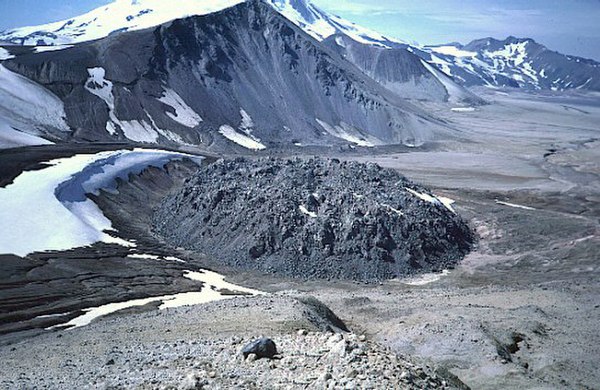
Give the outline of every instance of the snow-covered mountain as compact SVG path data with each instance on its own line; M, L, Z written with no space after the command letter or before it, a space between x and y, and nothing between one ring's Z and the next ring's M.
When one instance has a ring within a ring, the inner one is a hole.
M367 75L392 92L403 98L421 100L447 102L458 104L478 105L486 103L464 87L460 86L450 77L432 66L414 53L414 49L410 47L396 47L384 48L356 41L343 34L336 34L324 40L324 44L339 53L342 57L356 66Z
M490 38L476 40L464 46L458 43L436 46L429 46L422 48L425 53L421 52L427 61L436 66L445 73L451 76L457 81L467 86L481 85L530 89L548 89L552 90L581 89L600 91L600 63L592 60L561 54L550 50L531 39L509 37L504 40L498 40Z
M445 45L420 47L403 41L385 36L323 11L306 0L262 0L314 38L321 41L335 35L344 35L359 43L389 49L408 49L464 86L486 85L490 86L561 90L574 88L600 90L600 63L590 60L561 54L550 50L532 40L510 37L502 41L491 38L476 40L466 45L455 43ZM102 38L110 35L153 27L177 19L189 16L210 14L233 6L248 0L116 0L112 3L71 19L38 26L23 27L0 32L0 42L8 42L14 45L40 46L35 51L46 51L68 47L73 44ZM12 57L19 49L0 49L0 60Z
M175 19L212 13L237 5L246 0L117 0L107 5L100 7L80 16L70 19L43 25L18 28L0 32L0 40L20 45L43 46L73 44L97 39L121 32L144 29L162 24ZM264 2L273 6L276 10L316 39L322 40L336 33L342 33L359 42L372 44L386 47L404 43L395 39L389 38L321 10L306 0L264 0Z
M326 45L306 33L264 1L254 0L241 3L220 12L175 20L155 28L118 34L60 50L21 54L0 64L0 81L6 79L11 83L0 83L0 115L13 127L57 141L73 140L97 142L117 140L172 145L192 144L221 150L232 147L259 150L278 146L297 147L312 145L349 145L372 146L390 144L420 145L451 129L397 92L386 88ZM21 90L53 103L47 114L37 109L36 100L21 97ZM429 77L437 88L437 101L444 101L448 94L441 83ZM23 100L32 100L23 113L14 111L14 107L23 105ZM27 116L37 120L29 127L22 126ZM407 52L414 62L421 66L419 58Z

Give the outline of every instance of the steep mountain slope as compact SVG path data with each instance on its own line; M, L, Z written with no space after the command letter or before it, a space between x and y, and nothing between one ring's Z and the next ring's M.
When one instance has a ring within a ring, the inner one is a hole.
M531 39L509 37L502 41L491 38L476 40L464 46L457 43L439 46L431 46L424 48L427 52L425 59L466 86L481 85L516 87L527 89L539 89L564 90L573 88L600 91L600 63L592 60L561 54L550 50Z
M22 45L63 45L98 39L121 32L138 30L159 25L175 19L198 15L203 15L219 11L241 3L245 0L151 0L115 0L114 2L74 18L43 25L18 28L0 32L0 40ZM343 33L358 41L383 46L388 46L403 43L400 41L385 37L380 34L361 27L336 16L327 14L306 0L264 0L279 12L313 37L320 40L337 33Z
M73 130L66 138L91 141L124 140L152 143L175 144L192 143L217 147L226 145L228 140L250 149L259 149L278 144L356 144L365 146L395 143L420 144L433 137L433 131L445 129L425 113L382 87L335 53L329 50L265 3L257 0L240 4L217 13L173 21L157 28L131 32L57 51L21 55L3 63L5 67L42 85L63 101L68 126ZM53 136L65 138L64 133L50 130Z
M479 98L465 88L457 84L449 77L430 67L418 56L414 54L412 48L384 48L358 42L341 33L325 39L324 43L337 52L387 89L404 98L435 101L449 101L455 103L482 104L483 100Z

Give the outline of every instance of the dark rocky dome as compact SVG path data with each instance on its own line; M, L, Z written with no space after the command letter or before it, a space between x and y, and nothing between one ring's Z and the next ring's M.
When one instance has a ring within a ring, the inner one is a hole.
M463 258L470 248L474 237L468 225L441 202L424 200L407 189L432 196L428 190L410 181L394 170L384 169L377 165L316 158L287 160L270 158L255 160L241 159L221 160L200 170L195 176L187 180L183 188L165 199L154 215L154 229L172 245L203 253L228 266L274 273L299 278L349 279L361 281L375 281L451 267Z

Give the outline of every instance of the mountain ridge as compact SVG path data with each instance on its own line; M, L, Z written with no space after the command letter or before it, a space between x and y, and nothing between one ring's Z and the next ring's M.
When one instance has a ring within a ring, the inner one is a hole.
M509 36L503 40L490 37L474 40L464 45L457 43L427 46L423 48L426 60L453 77L464 86L484 85L494 87L510 87L531 90L544 90L563 91L569 89L583 89L600 91L600 63L594 60L560 53L552 50L530 38L520 38Z
M419 145L433 138L435 133L449 131L442 122L384 88L262 1L254 0L212 14L181 19L154 28L115 35L62 50L20 56L4 62L4 66L46 87L61 99L71 132L67 137L90 141L127 140L150 143L205 145L220 149L233 146L258 150L274 145L350 145L370 146L401 143ZM52 136L65 137L64 133L53 132Z
M569 89L580 89L600 91L600 63L593 60L559 53L551 50L529 38L517 38L510 36L504 40L489 38L476 39L465 45L455 43L425 46L411 45L404 41L388 37L325 12L307 0L262 0L317 40L322 41L338 34L343 34L360 43L388 49L408 49L465 87L479 86L520 88L530 90L548 90L561 91ZM102 38L111 35L153 27L183 17L213 13L242 3L247 0L172 0L167 7L159 0L116 0L111 3L74 18L43 25L17 28L0 32L0 40L14 44L39 46L36 51L56 50L73 44ZM10 50L0 53L0 60L9 58L14 54ZM489 47L497 47L495 51L488 51Z

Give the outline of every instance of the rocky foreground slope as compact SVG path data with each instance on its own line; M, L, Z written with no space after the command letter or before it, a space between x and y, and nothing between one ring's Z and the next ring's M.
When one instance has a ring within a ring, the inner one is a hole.
M153 217L154 228L169 244L203 253L228 266L302 278L334 278L371 281L428 271L437 271L453 266L467 253L473 240L473 235L466 223L454 212L446 199L439 198L392 170L384 169L376 165L313 158L308 160L261 159L256 161L241 159L220 161L201 170L179 191L166 198Z
M0 347L0 358L3 368L0 372L0 388L13 389L178 389L182 390L203 389L446 389L466 388L463 384L444 369L436 369L397 355L366 337L347 332L333 333L324 330L336 325L326 307L313 298L291 294L276 294L257 298L237 298L203 305L105 318L88 326L58 333L49 333L16 344ZM278 355L273 359L244 359L242 352L244 346L262 335L270 337L276 345Z

